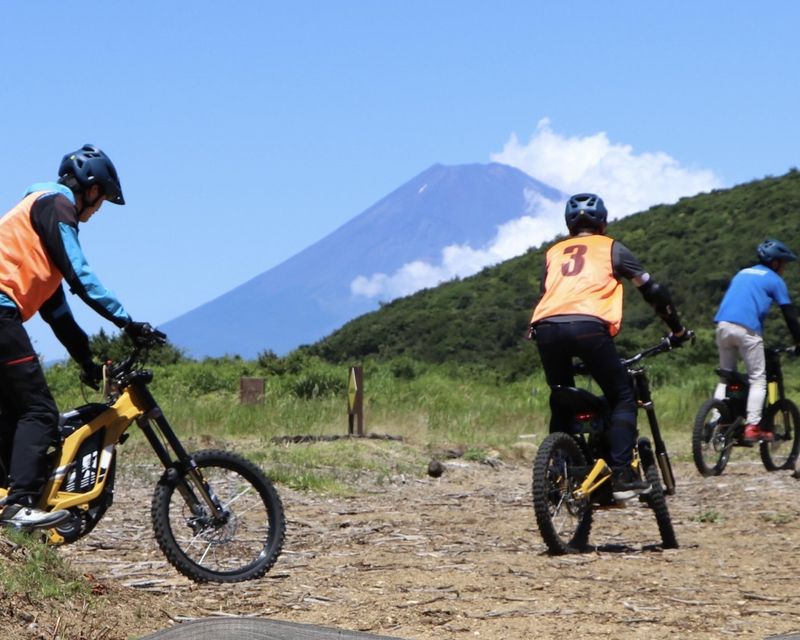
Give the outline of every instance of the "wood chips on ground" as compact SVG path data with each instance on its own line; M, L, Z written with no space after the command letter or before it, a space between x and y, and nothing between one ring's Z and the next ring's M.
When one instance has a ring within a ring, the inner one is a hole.
M180 576L162 557L151 535L149 503L154 483L139 479L127 483L124 467L120 475L115 504L93 534L60 552L96 586L98 612L62 612L61 636L52 635L58 611L38 612L35 626L14 619L20 638L53 637L113 640L135 638L183 621L210 616L256 616L413 639L644 638L761 638L800 630L800 483L787 472L768 473L753 459L732 462L721 477L702 479L689 463L674 463L679 490L668 502L681 549L662 551L653 512L641 506L595 513L590 553L557 557L547 555L535 524L531 505L530 466L448 462L442 478L396 478L386 486L370 487L355 498L327 498L279 487L287 517L287 535L283 554L265 579L236 585L197 585Z

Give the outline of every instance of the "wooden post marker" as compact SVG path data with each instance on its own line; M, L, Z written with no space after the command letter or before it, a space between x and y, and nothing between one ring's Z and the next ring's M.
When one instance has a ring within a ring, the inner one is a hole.
M353 435L355 426L355 434L359 436L364 436L363 403L363 370L361 366L354 366L349 368L348 399L348 434Z
M264 402L265 394L265 380L261 377L242 377L240 380L240 404L259 404Z

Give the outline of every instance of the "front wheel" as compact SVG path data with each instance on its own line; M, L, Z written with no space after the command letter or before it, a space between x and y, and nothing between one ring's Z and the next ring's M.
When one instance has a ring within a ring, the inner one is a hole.
M698 411L693 428L692 439L692 451L695 464L700 474L706 477L721 474L729 461L731 449L735 442L733 422L735 418L732 413L728 404L719 399L711 398L703 403Z
M798 424L800 424L800 414L796 405L791 400L783 399L767 407L762 422L767 430L771 428L774 438L772 442L762 442L760 446L760 452L763 464L768 471L784 470L793 468L800 449L800 439L798 439Z
M665 495L657 465L653 463L645 465L645 478L651 487L649 492L643 496L644 500L653 511L656 519L662 541L662 548L667 549L673 549L679 547L668 509Z
M262 577L274 564L282 548L285 532L285 521L282 503L271 482L257 466L237 454L219 450L204 450L191 455L198 468L182 474L173 469L166 470L153 495L151 513L156 540L169 562L184 575L197 582L233 583ZM212 509L207 500L214 504L217 509Z
M566 433L557 432L548 436L542 443L534 460L532 490L535 516L542 537L550 552L558 555L584 549L587 544L592 522L591 504L588 498L576 499L573 492L580 485L588 470L586 459L574 438Z

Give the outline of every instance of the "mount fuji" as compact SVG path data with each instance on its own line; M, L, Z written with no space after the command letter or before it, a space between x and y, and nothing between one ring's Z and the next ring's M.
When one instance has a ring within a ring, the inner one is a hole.
M493 240L500 225L527 215L536 217L536 199L563 200L562 193L510 166L494 163L450 166L434 164L325 237L289 259L220 296L161 325L173 344L194 358L237 355L250 360L267 349L282 355L300 346L318 341L355 317L374 310L387 300L378 292L367 295L353 283L375 282L374 274L392 274L411 263L434 263L441 260L443 248L461 244L479 248Z

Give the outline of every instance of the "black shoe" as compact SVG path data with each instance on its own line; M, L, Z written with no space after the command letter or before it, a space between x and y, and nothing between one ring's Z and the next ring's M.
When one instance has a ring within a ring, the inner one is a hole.
M631 467L627 465L623 467L613 469L612 482L612 495L615 500L620 501L628 500L636 496L649 492L651 488L650 484L638 476Z

